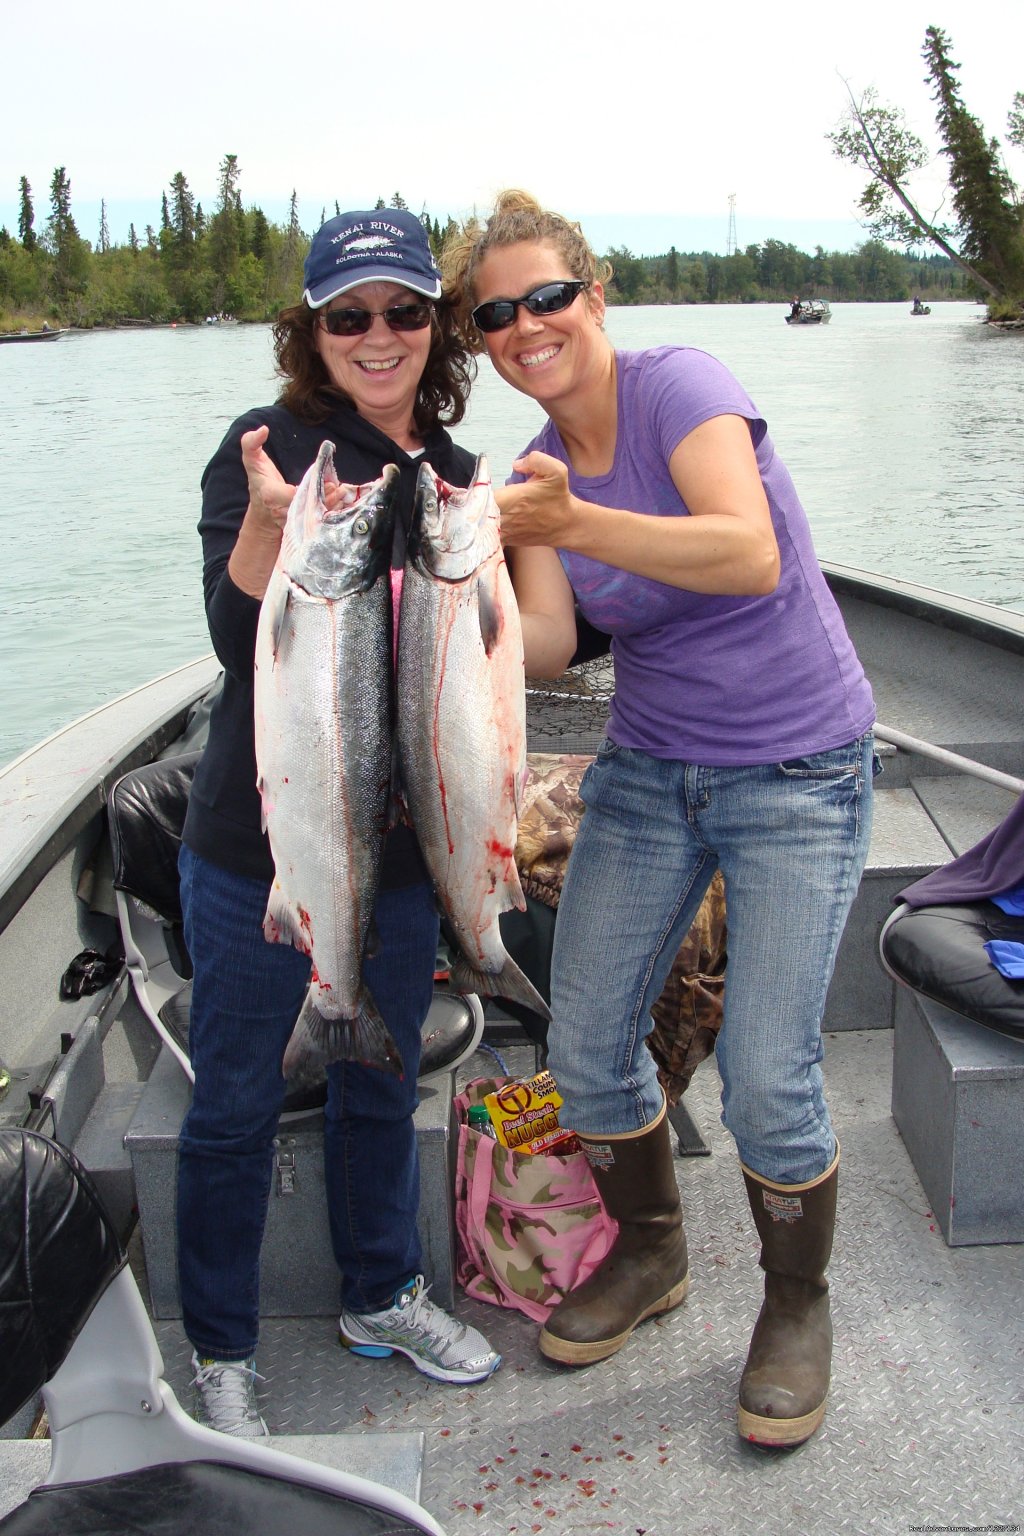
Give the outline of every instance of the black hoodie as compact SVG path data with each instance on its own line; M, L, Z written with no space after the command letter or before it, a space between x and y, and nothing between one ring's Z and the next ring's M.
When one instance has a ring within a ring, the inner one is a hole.
M388 462L399 466L400 484L394 563L401 566L420 464L426 460L450 485L469 485L476 460L438 427L425 441L422 454L412 457L348 406L340 403L326 421L309 426L279 404L251 410L233 423L202 477L203 501L199 531L203 539L205 604L214 649L224 668L223 689L212 709L208 742L196 769L182 838L194 853L231 872L270 882L274 872L267 836L262 831L254 746L253 687L255 645L260 601L240 591L226 571L248 504L248 487L240 450L241 434L265 424L270 430L264 449L289 484L297 485L315 459L325 438L335 444L335 468L341 481L356 484L377 479ZM413 832L401 825L388 835L381 877L382 888L429 881Z

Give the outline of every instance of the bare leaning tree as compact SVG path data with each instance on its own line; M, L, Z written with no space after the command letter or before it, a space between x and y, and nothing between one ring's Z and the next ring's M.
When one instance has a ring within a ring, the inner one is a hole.
M987 139L981 124L963 105L957 75L961 66L950 57L948 37L940 28L928 27L922 53L927 65L942 152L948 158L948 179L955 220L941 223L938 214L925 215L915 202L911 190L912 177L932 159L922 140L909 127L902 109L881 104L873 87L857 98L844 79L851 103L836 130L827 135L836 156L866 171L870 180L857 203L874 238L910 247L923 238L936 246L986 294L991 318L1016 317L1024 313L1024 202L1006 167L997 138ZM1017 92L1008 115L1006 141L1017 148L1024 148L1024 92Z

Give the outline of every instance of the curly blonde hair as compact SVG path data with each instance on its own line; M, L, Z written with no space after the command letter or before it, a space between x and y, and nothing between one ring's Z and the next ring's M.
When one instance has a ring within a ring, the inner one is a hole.
M470 316L476 302L475 279L479 264L490 251L523 243L546 243L554 247L563 258L572 274L590 285L595 282L607 283L612 273L611 264L595 255L579 224L543 207L527 191L509 188L499 193L492 213L483 222L475 213L463 226L448 235L439 262L444 283L445 298L452 308L466 347L475 354L483 350L483 338Z

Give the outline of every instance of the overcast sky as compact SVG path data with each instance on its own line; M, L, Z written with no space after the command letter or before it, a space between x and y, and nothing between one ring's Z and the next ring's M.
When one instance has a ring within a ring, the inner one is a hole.
M875 84L884 100L904 107L914 128L934 146L934 114L920 53L927 24L942 26L960 63L963 100L991 135L1004 139L1013 92L1024 89L1024 5L1018 0L860 0L846 7L731 0L702 5L608 4L606 0L527 0L494 8L475 0L354 6L312 0L288 9L275 0L177 0L169 6L142 6L138 0L49 0L43 27L34 5L6 5L2 29L7 61L0 104L0 223L17 230L19 177L31 182L38 234L45 228L53 168L66 167L79 233L96 242L102 197L113 242L125 242L129 223L159 225L161 193L180 169L207 213L214 208L218 165L227 152L239 156L242 200L281 220L294 188L304 229L315 229L323 207L364 207L399 190L412 209L440 217L488 207L501 186L522 185L552 207L581 219L596 246L626 245L639 254L679 249L725 249L732 193L739 246L771 237L849 250L863 238L853 211L863 178L834 158L825 138L845 109L844 76L856 92ZM1008 161L1018 181L1024 180L1024 157L1013 151Z

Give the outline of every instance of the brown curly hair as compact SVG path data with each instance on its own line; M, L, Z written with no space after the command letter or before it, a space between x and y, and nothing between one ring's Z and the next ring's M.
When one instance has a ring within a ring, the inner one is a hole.
M493 211L484 223L476 214L446 240L440 261L446 301L452 306L466 348L474 354L483 350L483 337L471 319L471 311L476 302L475 279L479 265L489 251L518 244L543 242L552 245L563 258L573 275L591 285L595 282L607 283L612 275L611 264L595 255L579 224L541 206L533 196L520 189L507 189L498 194Z
M304 301L281 310L272 330L277 371L286 381L277 401L301 420L314 425L324 421L336 408L339 400L352 404L351 398L331 381L315 343L315 332L323 310L312 310ZM434 305L431 327L431 341L426 365L418 387L413 416L418 433L425 436L438 426L455 426L464 419L471 385L476 373L476 361L460 330L451 306L443 300Z

